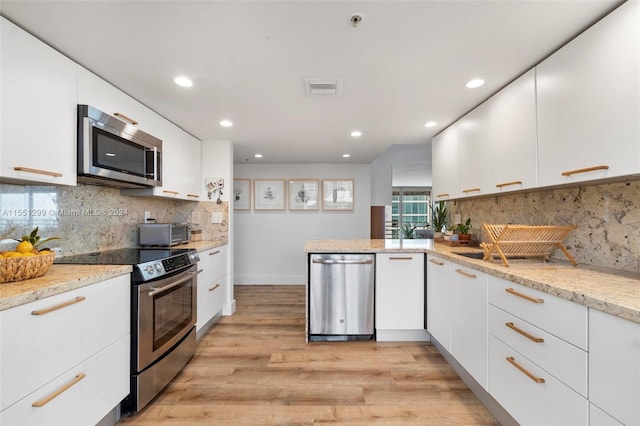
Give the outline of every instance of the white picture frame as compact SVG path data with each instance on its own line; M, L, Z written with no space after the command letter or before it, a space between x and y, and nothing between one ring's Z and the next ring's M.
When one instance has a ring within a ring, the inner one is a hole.
M354 179L326 179L322 181L322 209L329 211L352 211L354 208Z
M251 179L234 179L233 184L233 192L232 196L233 204L234 211L244 211L251 210Z
M286 188L284 179L254 179L254 210L285 210Z
M318 179L290 179L288 187L289 210L303 210L308 211L319 210L319 198L320 188Z

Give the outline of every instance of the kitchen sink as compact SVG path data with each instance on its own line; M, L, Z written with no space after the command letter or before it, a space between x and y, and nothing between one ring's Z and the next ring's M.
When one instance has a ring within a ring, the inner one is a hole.
M453 254L475 259L483 259L484 255L484 253L480 252L453 252Z

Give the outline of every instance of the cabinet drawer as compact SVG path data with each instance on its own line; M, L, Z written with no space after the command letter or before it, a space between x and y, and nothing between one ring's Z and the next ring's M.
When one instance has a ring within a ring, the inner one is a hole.
M199 330L223 308L226 298L227 284L226 286L227 275L217 278L213 283L205 285L199 282L198 284L197 299L197 330Z
M201 267L203 270L203 274L198 278L208 282L227 274L227 270L228 246L224 246L218 247L198 253L202 263Z
M516 351L490 335L489 340L489 392L514 418L519 424L528 425L587 425L589 420L589 409L587 400ZM516 363L534 377L545 380L539 384L510 362Z
M46 385L32 393L0 414L0 424L13 425L88 425L97 423L129 393L130 336L127 335L84 362L74 367ZM32 407L33 402L42 402L55 394L59 394L41 407ZM75 381L77 382L61 392L60 391Z
M588 360L586 352L494 306L489 306L489 332L496 337L529 359L585 397L587 397L587 378ZM529 337L523 334L527 333Z
M0 320L2 335L0 367L2 374L2 381L0 389L1 410L5 408L42 386L122 337L130 333L130 275L123 275L92 285L13 308L0 312ZM47 313L47 310L70 302L77 302Z
M547 293L542 292L497 277L489 276L489 303L502 309L586 351L587 345L588 311L586 307Z

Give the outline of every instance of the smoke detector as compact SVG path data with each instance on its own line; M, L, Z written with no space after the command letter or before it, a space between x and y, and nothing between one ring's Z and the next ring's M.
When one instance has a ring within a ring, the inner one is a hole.
M305 88L307 96L340 96L342 89L342 83L340 79L304 79L305 84Z

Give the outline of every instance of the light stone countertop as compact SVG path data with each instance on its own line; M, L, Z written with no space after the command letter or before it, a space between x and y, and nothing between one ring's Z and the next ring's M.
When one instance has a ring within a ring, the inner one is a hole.
M554 260L547 262L535 259L509 261L510 266L505 268L500 261L490 262L463 257L452 252L481 252L480 248L452 247L427 240L313 240L306 243L304 249L306 253L374 253L419 252L436 255L464 266L547 293L635 322L640 324L640 274L611 269L590 267L586 265L573 266L568 262Z
M128 265L79 265L53 264L44 276L28 280L5 283L0 283L0 311L59 294L103 281L115 277L131 273L132 267Z
M131 265L96 265L58 264L54 263L44 276L28 280L8 283L0 283L0 311L14 307L96 283L117 276L131 273L133 269ZM195 249L199 252L228 244L227 240L219 241L203 241L193 242L173 247L176 248L184 248Z

